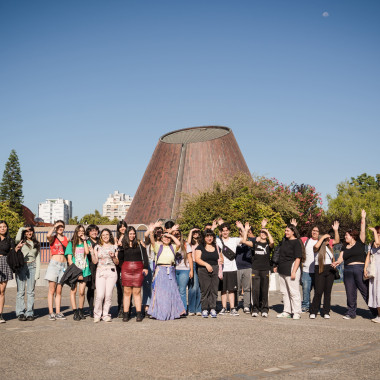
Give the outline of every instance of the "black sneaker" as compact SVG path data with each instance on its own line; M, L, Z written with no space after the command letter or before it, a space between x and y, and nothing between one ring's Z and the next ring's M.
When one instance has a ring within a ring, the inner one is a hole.
M124 317L124 313L122 307L120 310L119 308L118 314L118 318L123 318Z
M142 314L141 312L137 312L136 315L136 322L141 322L143 321Z
M82 309L78 309L79 311L79 313L80 319L86 319L85 315L84 317L83 307Z
M26 320L29 321L34 321L35 319L35 317L33 316L30 316L26 317Z
M74 311L73 320L76 321L80 321L81 319L80 314L79 316L79 312L76 308Z
M21 321L26 321L27 319L25 315L23 314L21 314L18 316L18 320Z

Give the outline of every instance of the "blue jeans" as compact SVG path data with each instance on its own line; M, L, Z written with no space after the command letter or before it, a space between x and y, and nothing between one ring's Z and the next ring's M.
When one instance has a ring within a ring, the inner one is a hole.
M151 261L149 266L148 273L146 276L144 276L142 287L143 288L142 303L144 305L150 305L151 296L152 290L152 280L153 272L152 274L153 268L153 261Z
M190 280L189 284L188 293L189 309L189 313L194 313L201 312L201 295L198 276L197 269L197 265L194 261L193 264L193 279Z
M34 314L33 310L34 306L35 290L35 279L36 265L35 261L30 263L25 263L25 264L16 275L17 290L16 305L16 316L19 316L21 314L25 314L25 316L33 316ZM25 308L25 284L27 287L27 305Z
M302 309L309 309L310 307L310 294L311 290L314 286L314 273L304 272L303 270L302 275L302 282L303 298L302 303L301 305Z
M187 305L186 290L189 283L189 276L190 270L176 270L176 278L179 290L180 295L186 311L187 311Z

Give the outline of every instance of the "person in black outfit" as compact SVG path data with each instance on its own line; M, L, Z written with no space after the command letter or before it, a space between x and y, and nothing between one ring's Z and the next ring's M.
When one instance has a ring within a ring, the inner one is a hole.
M264 219L261 224L262 227L260 231L259 236L252 241L247 239L247 235L250 228L249 222L245 224L244 233L244 238L243 243L252 248L252 317L258 317L260 311L263 318L268 317L269 307L268 297L269 293L269 277L271 268L270 257L270 253L274 246L274 242L273 238L266 227L267 223L267 219Z
M89 307L89 313L91 318L95 317L94 316L94 304L95 288L96 273L97 265L92 262L92 256L88 254L89 265L91 273L91 280L87 282L87 299ZM89 239L87 241L91 243L91 246L93 249L98 242L99 229L98 226L94 225L95 224L90 224L86 230L86 235Z
M117 280L116 285L117 291L118 313L118 318L123 318L123 288L121 280L121 269L123 262L122 258L124 257L123 252L123 247L122 242L126 231L128 227L127 223L123 220L117 224L116 233L116 238L119 249L118 250L119 264L116 269L117 271Z
M219 276L218 278L219 267L218 262L223 263L223 257L216 244L216 234L210 229L206 229L204 232L204 237L202 243L195 249L195 258L198 268L198 274L201 292L201 299L202 317L207 318L210 312L212 318L217 318L216 309L216 303L218 294Z

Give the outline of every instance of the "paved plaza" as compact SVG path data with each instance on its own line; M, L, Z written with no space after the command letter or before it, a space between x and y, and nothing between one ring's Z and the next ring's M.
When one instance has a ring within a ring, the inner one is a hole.
M380 379L380 325L370 322L370 314L361 298L359 304L358 317L354 320L342 320L346 301L343 284L335 284L333 288L331 320L325 320L319 316L313 321L304 313L300 321L276 318L276 312L282 310L281 295L275 291L269 295L271 308L268 319L251 317L240 312L240 317L221 316L216 319L196 317L164 322L146 319L140 324L134 320L124 323L119 318L110 323L101 322L95 325L89 317L79 322L74 321L69 305L69 288L65 286L63 297L63 311L68 317L66 321L47 321L47 287L37 287L36 312L38 318L33 322L19 322L14 315L16 288L7 289L4 316L8 323L0 325L1 347L1 371L3 379L191 379L254 379L258 378L337 379ZM113 305L117 304L114 290ZM111 311L114 315L117 311L114 306Z

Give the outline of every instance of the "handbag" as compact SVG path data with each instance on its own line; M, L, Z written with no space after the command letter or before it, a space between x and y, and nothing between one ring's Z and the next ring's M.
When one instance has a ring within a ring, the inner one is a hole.
M376 277L376 265L375 258L374 254L371 253L373 245L372 243L369 253L369 262L367 268L367 274L366 279L368 279Z
M236 252L233 251L228 247L224 244L223 239L220 239L221 242L223 247L222 250L223 255L228 259L231 261L235 259L236 257Z

